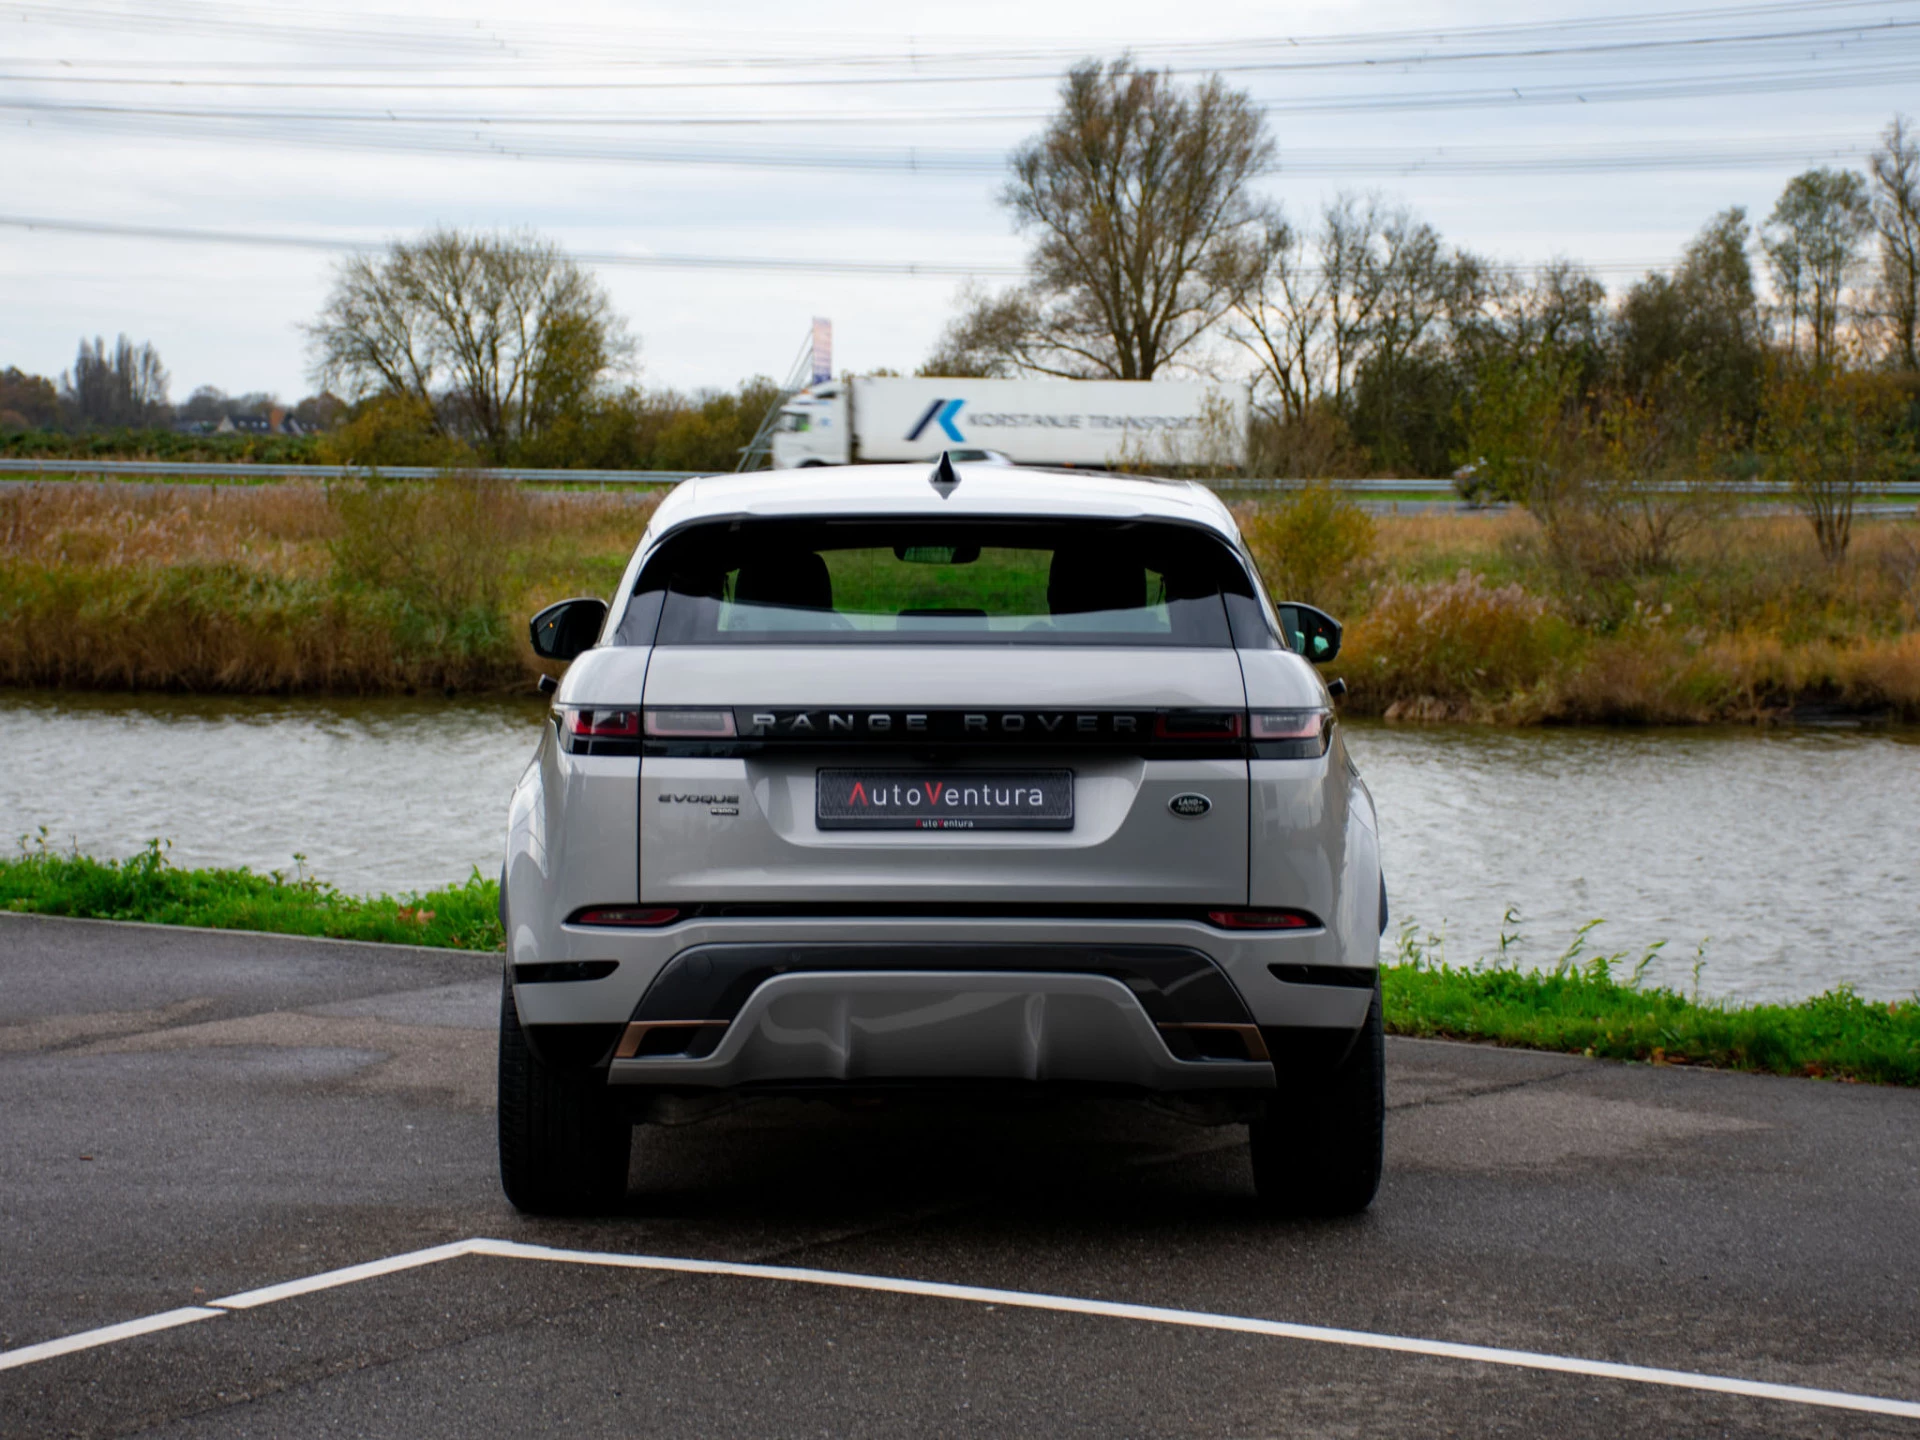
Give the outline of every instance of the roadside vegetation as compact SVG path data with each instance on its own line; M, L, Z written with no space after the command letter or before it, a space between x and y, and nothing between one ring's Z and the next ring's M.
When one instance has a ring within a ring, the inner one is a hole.
M569 594L610 594L660 492L538 492L453 471L440 481L133 489L59 486L0 490L0 685L254 693L501 693L528 688L540 670L526 641L525 618ZM1348 680L1348 714L1513 724L1751 722L1818 711L1920 721L1920 525L1894 518L1860 519L1845 557L1828 561L1806 522L1787 514L1731 513L1675 542L1657 568L1587 563L1556 543L1552 526L1525 509L1451 516L1370 516L1323 486L1235 507L1275 596L1322 605L1347 623L1346 649L1328 672Z
M474 874L466 883L399 898L347 896L301 869L291 876L277 871L262 876L245 869L179 869L168 862L165 843L156 840L131 859L101 861L51 848L43 832L35 841L22 840L17 857L0 859L0 907L14 912L205 927L475 950L499 950L505 943L498 916L499 884Z
M1864 1000L1843 988L1794 1004L1724 1005L1640 982L1658 947L1638 959L1592 951L1589 925L1552 966L1527 971L1497 958L1463 966L1445 962L1437 938L1406 929L1383 973L1386 1026L1393 1034L1477 1041L1615 1059L1899 1085L1920 1085L1920 999L1889 1003ZM102 861L50 848L44 834L0 862L0 907L14 912L198 926L485 951L502 949L497 883L474 873L466 883L407 896L350 897L309 875L173 867L158 841L127 861Z
M1502 955L1461 966L1446 962L1443 937L1403 926L1392 958L1383 965L1384 1018L1388 1032L1409 1036L1466 1040L1612 1059L1899 1085L1920 1085L1920 996L1889 1003L1863 999L1844 986L1796 1003L1725 1004L1699 998L1698 986L1705 948L1694 968L1694 993L1642 983L1665 944L1656 944L1635 957L1623 952L1606 955L1592 944L1599 920L1584 926L1557 960L1541 968L1521 968Z
M1328 671L1348 680L1348 713L1400 719L1533 723L1681 724L1845 715L1920 721L1920 523L1896 517L1857 521L1846 555L1829 560L1804 518L1731 509L1671 542L1658 564L1628 564L1565 544L1555 524L1523 508L1489 514L1371 517L1320 486L1281 499L1238 505L1239 520L1269 585L1277 595L1319 604L1347 623L1345 647Z
M526 617L557 598L611 592L658 496L656 492L534 494L504 482L452 473L430 484L384 482L195 488L39 487L0 491L0 683L20 686L279 693L497 692L529 687L539 671L524 629Z

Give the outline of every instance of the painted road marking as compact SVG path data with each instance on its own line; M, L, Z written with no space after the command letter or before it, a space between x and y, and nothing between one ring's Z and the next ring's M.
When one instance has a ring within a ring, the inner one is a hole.
M568 1249L476 1238L338 1269L208 1302L0 1353L0 1371L201 1320L470 1255L543 1262L794 1283L1212 1330L1511 1367L1905 1418L1920 1418L1920 1402L1560 1355L1128 1303L796 1267Z
M220 1309L192 1305L60 1338L0 1352L0 1370L16 1368L63 1355L215 1317L225 1313Z

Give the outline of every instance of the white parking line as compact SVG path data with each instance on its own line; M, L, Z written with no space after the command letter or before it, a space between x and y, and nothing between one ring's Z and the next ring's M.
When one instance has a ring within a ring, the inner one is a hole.
M218 1316L225 1311L192 1305L60 1338L0 1352L0 1370L12 1369L63 1355Z
M330 1271L188 1307L0 1353L0 1371L200 1320L470 1255L511 1259L794 1283L1220 1331L1519 1368L1920 1420L1920 1402L1560 1355L1110 1301L794 1267L567 1249L476 1238Z

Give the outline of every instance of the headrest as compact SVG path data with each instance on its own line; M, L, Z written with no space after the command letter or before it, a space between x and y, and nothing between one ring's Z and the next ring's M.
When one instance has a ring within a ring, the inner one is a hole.
M832 588L829 570L821 556L812 552L788 552L752 558L740 566L734 585L734 603L816 610L832 610Z
M1122 550L1073 549L1056 551L1051 562L1048 590L1049 611L1055 615L1144 608L1146 601L1145 569L1137 558Z

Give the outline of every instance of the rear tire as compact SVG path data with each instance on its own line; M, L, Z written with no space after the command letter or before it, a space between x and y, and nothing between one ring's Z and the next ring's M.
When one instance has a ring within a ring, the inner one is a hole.
M1330 1071L1287 1084L1268 1100L1265 1114L1249 1126L1256 1192L1264 1207L1278 1214L1316 1216L1355 1215L1368 1207L1377 1192L1383 1165L1384 1113L1384 1037L1380 991L1377 986L1365 1021L1348 1054Z
M509 982L503 983L500 1029L497 1109L501 1181L508 1199L519 1211L541 1215L586 1214L614 1209L625 1199L633 1126L608 1090L604 1077L593 1071L561 1071L544 1064L527 1043Z

